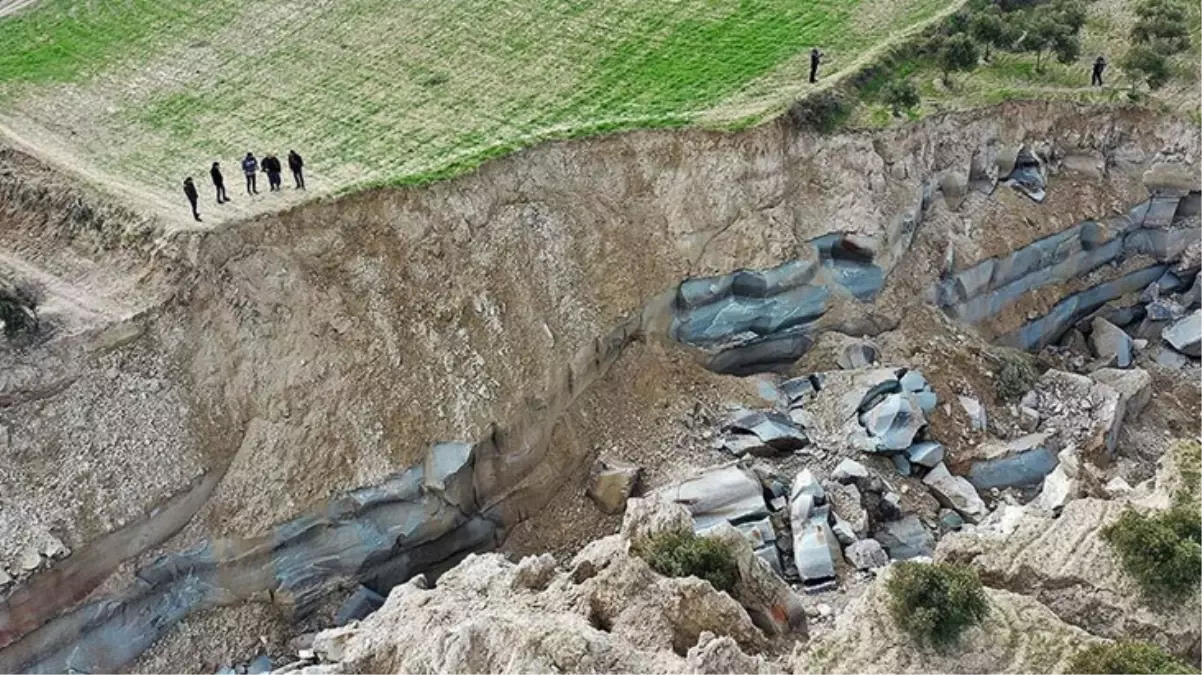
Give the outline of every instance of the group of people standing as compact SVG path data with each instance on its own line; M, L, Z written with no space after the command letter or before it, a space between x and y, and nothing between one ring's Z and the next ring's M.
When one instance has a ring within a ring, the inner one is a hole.
M277 191L281 189L282 164L274 154L269 153L259 160L249 151L241 161L241 167L246 179L247 195L259 195L257 187L257 174L261 171L267 174L270 191ZM211 180L216 191L217 204L232 201L228 196L219 162L213 161L210 171ZM303 158L292 149L288 155L288 165L294 180L294 189L305 189L303 170L304 164ZM186 177L183 187L184 192L191 206L193 218L198 222L202 221L198 208L199 195L192 177Z

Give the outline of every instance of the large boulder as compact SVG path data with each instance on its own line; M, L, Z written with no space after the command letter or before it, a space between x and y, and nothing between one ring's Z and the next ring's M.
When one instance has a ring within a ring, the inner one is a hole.
M886 588L891 571L885 569L864 593L854 600L839 614L833 631L794 648L791 663L793 673L1063 673L1069 660L1076 651L1099 640L1080 629L1066 624L1035 599L1002 590L985 588L990 610L981 624L967 629L957 644L945 649L918 645L911 636L897 627L889 611L890 596Z
M656 490L656 496L684 506L692 517L697 531L702 531L723 522L744 521L768 515L762 485L756 476L736 463L706 469L681 482Z
M1090 373L1091 378L1114 389L1120 396L1120 405L1124 410L1124 421L1129 422L1137 418L1150 400L1152 393L1152 378L1146 371L1138 368L1123 370L1111 368L1103 368Z
M861 422L870 435L877 439L879 445L883 450L899 451L904 450L912 444L916 435L926 423L921 408L909 394L890 394L880 403L870 409L861 416Z
M627 499L633 494L641 474L641 469L634 465L616 460L607 460L597 459L590 474L589 486L586 493L598 506L604 512L610 514L621 513L625 507Z
M1187 316L1177 321L1163 331L1162 338L1175 350L1181 353L1194 358L1202 357L1202 309L1197 309Z
M941 504L955 510L967 521L971 523L976 523L986 516L988 511L984 503L971 483L962 477L950 474L945 465L941 463L933 469L923 478L923 482Z
M887 521L879 524L873 536L887 551L890 557L897 560L903 560L916 557L930 557L935 549L935 539L932 533L925 527L917 516L910 515L898 520Z

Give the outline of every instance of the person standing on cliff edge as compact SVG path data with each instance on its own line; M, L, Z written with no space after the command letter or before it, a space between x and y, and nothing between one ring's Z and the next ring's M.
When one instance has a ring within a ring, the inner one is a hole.
M246 186L248 195L258 194L256 184L256 176L259 166L258 162L252 153L248 152L241 163L246 179Z
M1107 65L1107 63L1103 56L1099 55L1094 62L1092 71L1091 82L1091 86L1102 87L1103 85L1102 74Z
M304 163L302 157L293 150L290 150L288 156L288 164L295 182L294 189L305 189L303 170Z
M816 81L818 68L821 60L824 55L817 47L811 49L810 56L810 66L809 83L815 83Z
M188 177L184 180L183 189L185 194L190 203L193 216L196 222L201 222L201 217L198 212L198 192L194 184L192 177Z
M230 201L225 189L223 176L219 166L219 162L214 161L211 166L210 173L213 184L216 190L217 203L220 204Z

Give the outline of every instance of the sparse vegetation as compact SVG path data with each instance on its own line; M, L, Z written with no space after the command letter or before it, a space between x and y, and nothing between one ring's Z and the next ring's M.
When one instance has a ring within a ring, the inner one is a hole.
M1015 350L997 350L992 355L999 365L994 381L995 392L998 398L1004 401L1016 401L1032 389L1038 380L1039 374L1026 354Z
M920 98L918 90L911 79L889 81L882 90L882 99L891 109L893 116L899 116L902 110L910 110L920 104Z
M658 573L671 577L695 577L709 582L715 589L726 592L732 591L738 578L738 567L728 543L716 538L698 536L690 531L661 533L651 537L637 548L635 553L644 559Z
M849 116L854 102L849 101L836 92L824 91L796 102L789 110L789 114L796 126L803 129L809 129L824 133L830 133L836 130Z
M1113 643L1092 645L1075 654L1065 672L1073 674L1116 674L1145 675L1195 673L1199 671L1177 659L1156 645L1141 642L1122 641Z
M1195 441L1181 441L1173 446L1174 459L1182 479L1169 509L1160 513L1145 514L1130 508L1124 511L1116 521L1103 530L1101 537L1115 549L1123 567L1139 584L1144 593L1154 600L1169 601L1191 596L1199 592L1199 585L1202 581L1202 516L1199 512L1197 500L1200 492L1198 463L1202 458L1202 445Z
M9 284L0 279L0 327L5 337L11 340L22 336L36 333L41 325L37 312L39 301L37 292L31 288Z
M964 630L979 623L987 616L989 609L988 600L975 570L968 566L951 563L929 564L904 562L895 566L887 584L890 614L897 625L921 643L930 643L936 646L945 646L956 642Z

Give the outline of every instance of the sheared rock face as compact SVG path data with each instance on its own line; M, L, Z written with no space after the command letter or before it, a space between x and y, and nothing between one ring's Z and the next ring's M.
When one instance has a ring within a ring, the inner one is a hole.
M1035 598L1066 622L1085 629L1094 635L1113 639L1130 638L1156 642L1170 650L1197 659L1202 638L1202 606L1197 593L1180 603L1156 604L1145 600L1135 582L1124 572L1110 547L1101 538L1101 530L1116 519L1131 504L1130 497L1162 507L1167 503L1167 493L1178 481L1166 474L1177 473L1169 462L1158 477L1159 488L1151 494L1130 495L1112 500L1089 498L1068 501L1056 519L1014 506L1002 508L977 529L951 534L940 541L935 559L969 563L979 568L983 583Z
M1003 590L985 589L991 609L983 622L964 633L959 644L942 651L917 645L910 636L897 628L888 613L887 570L839 616L833 632L809 644L796 647L790 664L794 673L1061 673L1075 650L1098 640L1081 629L1068 625L1035 599Z

